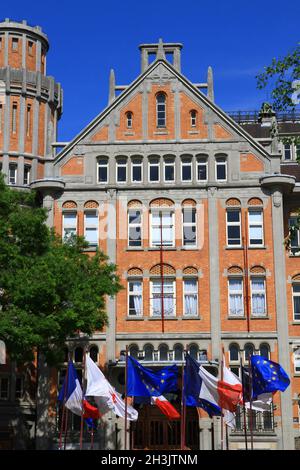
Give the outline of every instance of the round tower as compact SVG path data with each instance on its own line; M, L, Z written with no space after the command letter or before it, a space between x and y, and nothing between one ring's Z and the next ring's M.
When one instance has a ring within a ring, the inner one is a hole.
M5 19L0 25L0 169L3 173L8 184L19 186L28 186L32 180L43 178L45 171L45 163L51 159L52 142L56 141L57 123L62 113L62 90L60 84L55 82L54 78L46 75L46 57L49 47L48 39L39 26L30 27L25 20L20 23Z

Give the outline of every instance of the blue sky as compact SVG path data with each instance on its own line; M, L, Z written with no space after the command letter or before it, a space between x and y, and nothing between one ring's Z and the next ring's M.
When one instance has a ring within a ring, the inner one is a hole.
M115 70L117 84L129 84L140 74L140 59L138 44L157 41L160 37L166 42L181 42L184 46L182 53L182 73L193 82L205 82L208 64L213 67L215 86L215 102L225 110L251 110L259 108L262 101L268 100L268 91L257 91L255 75L271 62L272 58L283 56L299 42L300 1L296 0L281 1L277 0L253 0L246 2L239 0L190 0L185 2L177 0L121 0L86 0L82 2L67 0L44 2L40 0L16 0L3 4L1 11L2 18L9 18L19 21L25 18L30 25L40 25L49 38L50 46L47 61L47 74L52 75L62 84L64 91L64 112L59 125L59 140L70 140L96 115L107 105L109 71L112 66Z

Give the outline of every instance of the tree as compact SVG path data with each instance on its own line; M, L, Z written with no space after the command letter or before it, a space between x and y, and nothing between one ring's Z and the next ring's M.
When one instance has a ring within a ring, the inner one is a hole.
M74 337L80 332L90 336L95 330L101 330L109 323L105 310L105 297L114 295L121 289L114 265L109 263L107 258L100 250L92 258L86 255L83 250L87 245L83 238L73 236L68 242L64 242L46 227L46 211L36 205L35 195L13 190L6 186L0 176L0 337L6 344L7 350L11 358L21 362L32 359L34 351L38 349L45 357L48 364L53 365L61 360L66 339Z

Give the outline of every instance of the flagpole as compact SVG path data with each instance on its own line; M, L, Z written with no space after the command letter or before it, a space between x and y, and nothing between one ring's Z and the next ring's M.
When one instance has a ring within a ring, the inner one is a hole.
M224 421L223 412L223 408L221 408L221 450L224 450ZM224 353L224 349L222 346L222 352L221 369L221 381L223 381L223 372L224 364L223 357Z
M250 354L249 359L249 369L250 393L250 430L251 446L251 450L253 450L254 446L254 444L253 439L254 441L253 434L253 425L252 406L252 391L253 387L252 382L252 369L251 360L252 354Z
M162 211L160 211L160 266L161 286L161 309L162 329L162 333L164 333L164 271L163 273L164 268L163 263L163 243L162 236L163 238L162 225Z
M225 423L226 437L226 450L229 450L229 440L228 431L228 427Z
M240 356L240 365L241 371L242 381L243 407L244 425L245 446L245 449L248 450L247 435L247 430L246 417L245 398L245 391L244 376L242 363L242 359Z
M69 411L67 407L66 412L65 422L64 435L64 450L66 450L67 437L68 427L69 417L69 413L68 413Z
M243 248L244 260L245 282L245 288L244 286L245 294L246 313L247 323L247 331L249 334L250 330L250 321L249 300L249 291L248 260L248 240L247 219L247 213L245 213L245 223L244 225L245 229L245 234L243 237Z
M86 387L85 388L86 362L86 348L84 345L83 352L83 367L82 386L82 402L81 407L82 405L81 416L80 435L80 450L82 450L83 444L83 429L84 417L83 419L84 411L84 406L83 404L85 391Z
M128 411L127 396L127 392L128 366L128 346L126 346L125 373L125 415L125 426L124 445L124 450L127 450L127 417Z
M185 442L186 424L186 408L185 404L184 387L184 363L182 366L182 381L181 400L181 450L184 450L185 446Z
M68 359L66 373L65 379L64 396L63 401L62 418L60 430L59 441L59 450L61 450L62 446L62 436L64 431L65 425L66 406L65 408L66 395L68 386L68 376L69 360L69 356Z

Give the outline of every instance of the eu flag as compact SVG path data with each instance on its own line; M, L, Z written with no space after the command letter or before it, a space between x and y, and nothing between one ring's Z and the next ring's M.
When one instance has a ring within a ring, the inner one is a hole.
M251 356L252 377L252 381L253 393L255 395L261 395L259 394L274 392L278 390L283 391L287 388L290 383L290 379L282 367L278 364L258 355L253 355L255 356Z
M127 396L135 396L144 397L159 396L169 392L175 391L179 388L177 384L178 378L178 369L176 365L165 367L158 371L154 371L141 365L139 362L130 356L128 356L127 386Z
M219 416L222 414L220 408L214 404L206 400L199 398L202 382L202 380L199 374L199 364L188 354L186 354L186 365L184 369L184 392L185 402L186 406L195 407L200 407L206 411L210 417L215 415Z

